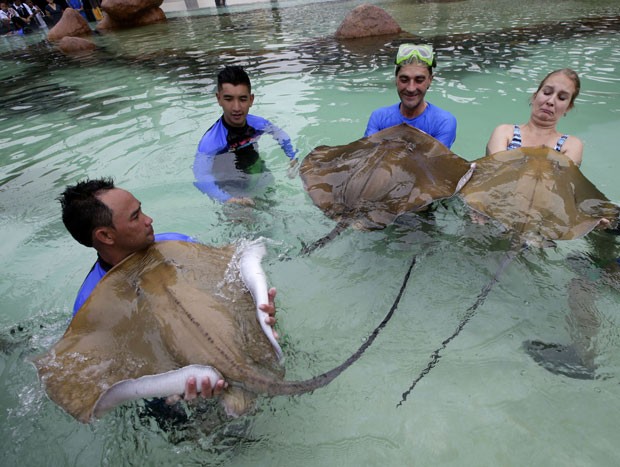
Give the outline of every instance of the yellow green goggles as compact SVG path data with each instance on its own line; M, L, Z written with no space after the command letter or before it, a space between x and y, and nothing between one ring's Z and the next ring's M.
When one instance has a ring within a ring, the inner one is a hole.
M418 61L423 63L430 67L436 67L436 62L434 52L432 46L430 45L401 44L398 50L395 62L396 65L404 65L409 64L414 61Z

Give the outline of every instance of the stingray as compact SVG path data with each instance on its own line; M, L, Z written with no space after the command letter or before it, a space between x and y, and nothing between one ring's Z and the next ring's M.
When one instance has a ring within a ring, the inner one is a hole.
M341 365L323 374L304 381L285 381L282 352L273 335L273 330L264 323L265 314L255 304L267 303L267 281L260 262L266 250L263 244L255 242L237 252L233 246L218 248L187 242L168 241L157 243L128 257L107 273L72 320L63 337L45 354L36 358L34 362L49 397L77 420L86 423L119 405L135 399L183 394L186 379L194 375L198 383L207 376L213 384L222 377L230 384L220 399L228 415L237 416L248 412L259 393L269 396L302 394L326 385L360 357L391 318L403 293L415 260L411 263L396 299L384 319L359 349Z
M403 123L345 145L337 146L319 146L305 157L299 170L305 189L316 206L337 223L336 227L326 236L303 250L309 252L325 244L349 226L364 230L376 230L384 228L402 214L424 210L433 202L453 196L470 177L473 169L470 163L455 154L434 138L422 131Z
M547 247L555 245L555 241L577 239L589 233L605 218L613 225L618 225L620 207L613 203L584 176L577 165L564 154L547 147L528 147L496 153L476 160L476 168L472 177L461 190L460 195L466 204L476 212L497 222L510 237L512 248L507 253L490 282L484 286L473 305L468 309L455 331L432 355L429 363L403 395L398 405L402 404L418 382L438 363L441 351L459 334L485 299L508 265L522 252L531 247Z

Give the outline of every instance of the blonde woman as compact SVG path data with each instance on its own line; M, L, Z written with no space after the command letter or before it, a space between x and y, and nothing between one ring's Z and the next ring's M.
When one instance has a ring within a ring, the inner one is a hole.
M550 147L565 154L579 166L582 160L583 144L577 137L561 133L557 129L558 121L574 107L574 103L580 91L580 80L576 72L568 68L552 71L542 81L531 99L531 111L530 118L527 123L521 125L503 124L495 128L487 144L486 155L521 147L544 146Z

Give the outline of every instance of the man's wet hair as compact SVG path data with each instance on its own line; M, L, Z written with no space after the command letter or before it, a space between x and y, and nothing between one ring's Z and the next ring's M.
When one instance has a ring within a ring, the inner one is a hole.
M227 83L235 86L242 85L246 85L248 88L248 90L251 94L251 86L250 79L243 67L239 66L227 66L218 73L217 81L218 91L221 91L223 84Z
M74 185L67 186L63 193L58 197L62 210L62 219L65 226L74 239L84 246L93 247L92 233L97 227L113 227L113 214L110 208L100 201L98 196L105 192L115 188L113 178L102 178L98 179L81 181Z

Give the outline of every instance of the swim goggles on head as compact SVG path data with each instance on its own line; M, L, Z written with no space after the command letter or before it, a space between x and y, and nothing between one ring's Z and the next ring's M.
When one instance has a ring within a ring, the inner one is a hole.
M401 44L398 50L395 62L396 65L400 65L409 64L413 61L419 61L430 67L436 67L436 62L434 52L432 46L430 45Z

